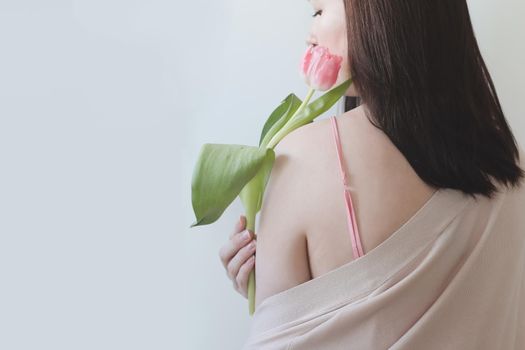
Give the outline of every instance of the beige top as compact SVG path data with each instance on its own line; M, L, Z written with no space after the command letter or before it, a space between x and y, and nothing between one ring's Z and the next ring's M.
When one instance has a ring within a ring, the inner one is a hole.
M321 276L266 298L252 314L250 332L242 349L326 350L345 349L419 349L504 350L525 349L525 185L517 189L508 190L504 188L491 199L481 196L472 197L453 189L440 189L402 226L378 246L360 257Z

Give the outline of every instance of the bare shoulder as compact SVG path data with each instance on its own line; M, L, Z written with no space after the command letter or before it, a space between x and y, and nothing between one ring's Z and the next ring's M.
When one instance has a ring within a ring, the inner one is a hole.
M318 175L316 170L326 158L323 154L329 146L331 127L328 119L314 121L295 130L284 137L274 149L275 153L275 161L264 195L257 228L256 279L256 307L268 297L303 283L312 279L307 238L310 222L305 217L305 213L311 210L317 201L311 194L312 178Z
M276 148L280 146L288 151L293 150L306 159L312 159L311 151L318 150L324 153L324 149L319 149L324 145L333 146L331 119L329 118L316 120L293 131L284 138ZM340 132L352 138L346 138L352 140L353 143L357 142L372 141L372 137L378 137L381 133L378 129L373 126L367 118L362 107L358 107L339 115L335 116Z
M335 117L340 140L343 162L342 166L348 177L359 231L365 254L376 247L405 222L428 200L435 190L420 179L403 155L395 146L384 132L371 123L365 113L364 108L359 107ZM302 225L306 238L310 271L313 279L354 259L348 229L343 192L344 186L331 121L327 118L304 126L291 133L284 148L293 150L300 162L302 171L297 174L296 181L302 189L301 196L295 204L296 216L302 218Z
M290 133L275 146L275 161L265 190L256 228L257 240L257 246L255 270L256 286L255 308L268 297L310 280L311 276L309 265L305 228L300 203L304 197L300 174L305 171L303 143L304 131L299 128Z
M351 243L348 235L341 175L330 118L316 120L289 133L274 149L276 158L265 192L257 227L256 292L256 307L266 298L312 279L344 264L353 259ZM434 190L420 179L403 156L386 135L368 120L362 108L358 108L336 117L341 143L345 170L349 178L358 226L365 253L376 247L418 210L432 194Z

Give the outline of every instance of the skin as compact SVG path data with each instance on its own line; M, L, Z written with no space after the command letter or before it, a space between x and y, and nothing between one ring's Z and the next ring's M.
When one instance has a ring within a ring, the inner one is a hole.
M320 45L329 49L331 53L341 56L343 59L340 73L334 86L336 86L342 83L350 77L346 22L346 18L344 4L342 0L307 0L312 7L312 15L317 14L312 19L310 30L306 41L306 45ZM359 96L352 84L346 92L345 96Z
M332 54L336 54L343 57L341 68L335 87L350 78L350 71L347 51L348 49L346 27L346 19L343 1L339 0L307 0L312 7L312 15L319 11L312 19L310 29L306 41L306 45L320 45L329 49ZM242 234L248 232L245 228L245 218L241 217L240 221L236 224L229 237L228 241L220 248L219 257L228 277L232 281L234 289L247 299L247 290L248 278L251 271L255 266L255 259L249 260L255 257L256 245L256 240L251 236L247 239L242 239ZM345 93L346 96L358 96L352 84ZM255 246L249 247L253 240Z
M219 257L229 279L232 281L234 289L240 294L247 299L248 298L247 291L248 279L250 272L255 267L255 254L256 246L250 246L250 243L256 244L256 241L246 228L246 220L245 216L241 216L240 220L236 224L229 236L228 241L219 249ZM248 238L243 237L244 233L250 234Z
M334 87L347 80L350 76L346 27L346 19L343 1L339 0L307 0L312 7L312 15L316 14L312 19L310 29L306 41L306 45L320 45L329 49L331 53L343 57L340 73ZM255 259L249 260L255 257L256 245L256 241L251 236L247 239L242 239L242 234L249 232L244 228L246 218L242 217L232 231L227 242L220 248L219 255L222 264L226 271L227 276L232 280L233 286L238 293L247 298L247 290L248 278L251 271L255 266ZM346 96L358 96L353 84L345 93ZM252 240L255 245L250 247Z
M262 210L268 210L267 220L260 222L256 247L250 251L247 244L252 240L241 240L241 233L245 232L245 221L238 222L229 239L221 248L219 254L222 263L236 291L247 298L247 284L250 271L256 267L257 285L256 309L268 297L326 273L354 259L348 233L339 167L335 153L330 121L326 118L304 126L287 135L276 147L276 159L289 159L292 155L295 164L301 164L296 173L280 176L277 165L268 186ZM436 189L428 185L421 180L404 157L386 135L371 124L365 115L366 104L337 116L344 161L349 178L359 231L365 254L377 247L413 215L432 195ZM342 67L336 85L349 78L344 5L341 0L310 0L314 13L321 9L320 14L314 17L306 44L322 45L334 53L343 57ZM308 191L294 191L286 194L287 201L283 201L282 193L292 188L302 188ZM256 254L257 245L259 258L257 266L248 259ZM346 96L358 96L352 86L346 92ZM306 176L302 176L305 169L317 169ZM285 233L280 232L282 224L291 229Z

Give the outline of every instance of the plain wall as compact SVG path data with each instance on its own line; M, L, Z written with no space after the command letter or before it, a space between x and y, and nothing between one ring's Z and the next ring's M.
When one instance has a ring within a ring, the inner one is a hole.
M195 219L191 205L191 176L202 143L230 143L256 145L264 122L278 103L292 91L302 99L308 91L298 73L312 12L306 1L225 1L23 0L1 0L0 11L0 349L129 349L238 349L245 340L250 323L247 300L235 292L217 255L243 210L238 198L215 224L189 229ZM480 45L495 82L507 118L521 145L525 139L524 105L525 43L520 38L524 35L525 2L517 0L469 1ZM319 118L326 118L340 111L339 104Z

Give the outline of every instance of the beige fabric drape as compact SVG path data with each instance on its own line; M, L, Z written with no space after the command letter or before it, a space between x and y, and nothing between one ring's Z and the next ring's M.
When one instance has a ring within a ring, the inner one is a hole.
M242 349L328 350L343 349L395 349L522 350L525 346L525 185L517 189L502 189L492 200L482 196L470 197L455 189L440 189L401 227L386 240L365 255L319 277L269 297L260 304L251 319L251 329Z

